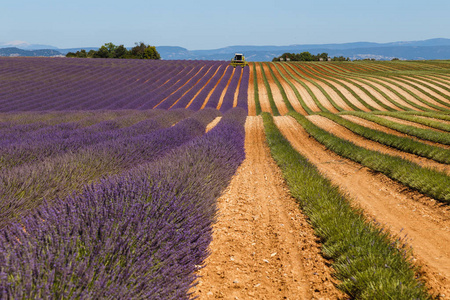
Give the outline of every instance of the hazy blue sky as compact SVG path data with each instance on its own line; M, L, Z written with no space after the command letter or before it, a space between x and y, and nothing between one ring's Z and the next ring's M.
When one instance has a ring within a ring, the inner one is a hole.
M241 1L185 0L133 0L129 1L101 0L88 1L84 0L69 1L61 0L5 0L0 6L0 42L8 42L16 40L56 46L60 48L79 47L98 47L107 42L132 46L136 42L141 41L158 46L166 45L181 46L191 50L202 49L212 49L233 45L278 45L355 42L359 41L384 42L422 40L432 38L450 38L450 0L407 1L393 0L352 0L340 1L324 0L320 1L268 0Z

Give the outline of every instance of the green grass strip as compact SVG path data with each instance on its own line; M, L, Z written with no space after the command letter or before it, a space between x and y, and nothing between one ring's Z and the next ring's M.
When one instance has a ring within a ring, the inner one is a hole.
M351 88L345 84L341 82L335 78L331 77L330 76L328 80L329 80L343 87L344 88L358 100L361 104L367 108L372 111L376 111L377 109L370 105L366 102ZM337 74L336 77L343 78L344 78L344 74ZM300 74L294 70L299 76L303 76Z
M401 137L365 127L352 122L341 117L335 114L325 113L318 113L318 114L327 118L363 137L371 140L409 153L428 158L441 163L450 164L450 150L422 143L410 138L405 137Z
M272 155L282 171L292 195L297 199L303 211L309 218L316 233L323 242L322 252L325 257L332 259L336 278L341 281L338 287L354 299L431 299L422 284L415 279L415 269L408 261L411 255L410 251L401 239L393 239L387 232L373 224L366 221L361 211L352 208L348 201L330 181L322 176L314 165L292 148L290 144L283 136L274 123L272 117L267 113L263 113L263 118L267 141L270 147Z
M281 64L281 65L292 78L299 83L305 88L321 111L328 111L321 103L317 98L313 91L301 80L296 76L295 76L290 72L286 66L289 66L289 70L290 69L296 73L299 77L304 78L305 78L302 74L295 69L293 68L291 64Z
M423 112L413 111L409 111L407 112L403 112L403 114L411 114L415 115L428 117L443 120L450 121L450 111L446 112Z
M413 122L431 127L437 129L445 131L450 131L450 125L445 123L433 120L427 119L412 115L406 115L402 112L373 112L373 114L389 116Z
M253 69L254 77L253 75L254 81L254 96L256 115L262 114L261 113L262 111L259 98L258 82L257 78L256 63L253 63Z
M375 171L385 174L386 176L422 193L447 204L450 204L450 177L443 172L435 171L437 170L422 167L410 161L397 157L366 149L358 146L346 140L339 138L315 125L305 117L295 112L291 112L287 114L292 116L303 126L308 133L321 143L334 152L339 155L352 160Z
M270 64L267 64L272 77L273 77L274 80L279 89L282 96L284 102L286 106L289 111L295 111L293 107L288 99L285 91L278 79L275 75L272 69L273 63L268 63Z
M308 114L312 114L314 113L306 104L295 86L286 76L285 77L276 63L274 66L285 81L286 82L288 83L294 92L299 102L302 107L307 113ZM292 76L291 74L287 72L288 74Z
M263 67L263 63L261 62L259 62L261 71L263 78L264 84L266 88L270 104L272 112L273 115L277 116L281 115L280 114L274 100L271 89L269 84Z
M344 109L339 106L325 90L322 86L315 81L305 76L301 75L303 79L309 82L315 86L325 97L332 105L337 111L344 111ZM301 68L303 72L305 72L304 67L305 66L302 66L300 67L300 64L296 64L297 68L300 68Z
M335 86L320 76L326 76L317 72L317 65L313 66L314 65L307 65L303 67L303 70L308 73L311 77L325 84L330 88L352 109L358 111L362 111L352 103L342 94L340 90L335 87L337 86ZM343 111L342 107L339 111Z
M434 130L430 129L424 129L413 126L407 125L402 124L391 121L375 115L371 113L352 112L348 112L338 113L341 114L345 114L354 115L387 127L395 130L421 139L443 144L446 145L450 145L450 134L446 132L438 132Z

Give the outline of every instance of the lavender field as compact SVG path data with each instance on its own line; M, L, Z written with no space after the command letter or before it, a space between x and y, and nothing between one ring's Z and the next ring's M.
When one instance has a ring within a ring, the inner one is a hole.
M247 114L248 70L230 68L223 62L96 60L47 58L32 59L0 59L0 299L97 299L102 298L187 299L198 267L208 254L207 248L211 239L211 225L215 217L217 199L244 158L244 124ZM210 130L205 128L219 117L221 121Z

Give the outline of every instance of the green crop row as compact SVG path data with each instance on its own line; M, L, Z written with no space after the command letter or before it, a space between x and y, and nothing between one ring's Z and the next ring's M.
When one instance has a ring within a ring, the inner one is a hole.
M266 89L270 104L272 112L273 115L277 116L281 115L280 114L273 98L272 92L269 84L263 67L263 63L260 62L260 67L263 78L264 84Z
M339 192L338 187L332 185L330 181L321 176L316 167L296 151L292 147L277 128L269 114L263 113L266 136L272 155L281 169L286 180L292 195L297 199L303 211L309 218L317 234L323 241L322 251L325 257L332 259L336 278L340 280L339 288L354 298L361 299L430 299L422 284L415 279L415 268L407 261L410 257L410 250L401 238L393 239L388 233L376 225L366 222L361 211L352 208L345 196Z
M274 73L272 69L271 64L273 65L273 63L269 64L267 64L267 65L272 76L280 92L284 102L286 106L289 111L293 111L294 109L288 99L285 91L277 77Z
M446 124L442 122L432 120L419 117L412 115L406 115L401 112L373 112L374 114L381 115L390 116L396 118L414 122L420 124L428 126L437 129L445 131L450 131L450 125Z
M341 114L354 115L358 117L362 118L390 128L395 130L421 139L443 144L450 145L450 134L445 132L439 132L429 129L424 129L413 126L405 125L394 122L369 113L353 112L347 112L339 113Z
M429 117L442 120L449 121L450 121L450 112L427 112L411 111L407 111L409 112L402 112L402 114L409 114L421 116Z
M317 113L345 127L355 133L363 137L377 142L400 150L406 152L410 153L431 159L441 163L450 164L450 150L426 144L417 141L413 139L390 134L359 125L334 114L328 113Z
M389 155L360 147L348 141L339 138L331 134L315 125L305 117L295 112L290 112L289 115L295 118L305 129L313 137L328 148L339 155L352 160L375 171L380 172L392 179L433 198L448 204L450 203L450 177L444 173L431 169L422 167L412 162L403 159L399 157Z
M261 113L261 107L259 98L258 83L257 76L256 65L257 64L253 63L253 67L254 77L253 75L254 81L254 92L256 115L262 114Z

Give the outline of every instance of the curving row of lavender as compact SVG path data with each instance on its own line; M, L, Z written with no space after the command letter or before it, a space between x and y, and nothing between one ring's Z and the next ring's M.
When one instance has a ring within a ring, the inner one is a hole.
M228 87L232 69L227 62L205 61L175 61L96 59L57 58L0 58L0 112L27 111L102 110L138 109L143 110L157 108L167 109L178 108L188 108L194 110L198 110L204 107L218 108L220 97L227 88L227 93L221 111L226 111L234 106L234 96L241 72L243 72L240 86L248 86L248 78L249 68L237 69ZM238 96L238 103L248 101L239 91ZM204 103L209 98L208 103Z
M228 111L214 129L204 134L205 125L221 113L216 110L203 110L168 128L155 130L148 134L142 134L138 129L136 135L102 142L108 158L117 151L119 157L125 155L137 158L117 175L111 175L96 183L85 185L83 192L66 197L47 197L43 204L36 205L32 213L27 214L18 221L11 222L0 231L0 298L28 298L157 299L189 299L188 291L195 279L195 271L207 255L207 248L211 238L211 224L216 212L216 199L225 188L244 157L244 124L247 113L246 109L236 108ZM155 145L164 145L159 153ZM136 126L143 122L137 122L128 129Z

